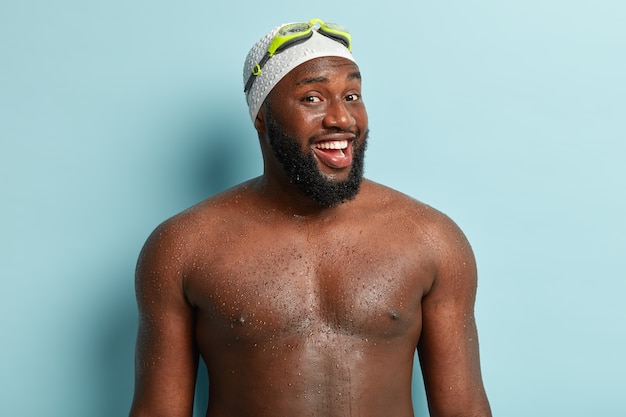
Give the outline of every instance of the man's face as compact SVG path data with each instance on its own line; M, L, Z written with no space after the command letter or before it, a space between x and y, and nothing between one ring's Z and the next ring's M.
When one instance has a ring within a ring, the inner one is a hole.
M361 85L358 67L348 59L328 57L312 60L297 67L281 80L270 95L265 107L265 123L270 144L290 181L306 195L322 206L329 207L353 198L358 192L362 179L367 133L367 115L361 97Z
M297 139L287 134L268 112L266 119L270 144L275 155L281 164L290 182L298 187L302 192L321 206L332 207L344 201L354 198L358 192L363 177L364 157L366 147L367 131L360 145L352 151L352 164L347 178L343 180L335 180L330 176L322 173L319 167L313 152L309 151L303 151Z

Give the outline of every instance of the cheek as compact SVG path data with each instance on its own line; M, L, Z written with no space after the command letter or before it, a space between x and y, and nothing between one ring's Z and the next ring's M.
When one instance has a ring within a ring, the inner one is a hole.
M310 109L304 109L298 106L292 106L282 113L279 122L287 134L299 138L303 137L308 138L317 132L322 124L324 116L324 113L320 111L317 112Z
M362 109L360 113L361 121L366 124L368 123L368 115L365 106L362 106Z
M354 118L359 129L364 132L367 129L368 125L368 117L367 112L365 108L366 107L362 105L351 114Z

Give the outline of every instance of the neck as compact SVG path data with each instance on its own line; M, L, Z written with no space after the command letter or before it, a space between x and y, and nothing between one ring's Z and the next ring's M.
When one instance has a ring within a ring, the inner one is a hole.
M258 178L254 187L273 209L282 212L286 215L290 216L314 218L319 217L325 217L343 211L344 206L349 203L340 203L334 206L328 207L321 205L303 193L283 175L274 175L266 170L262 176Z

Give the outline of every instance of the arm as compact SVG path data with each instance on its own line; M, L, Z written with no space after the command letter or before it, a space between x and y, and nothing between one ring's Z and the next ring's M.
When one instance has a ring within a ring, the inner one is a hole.
M145 244L138 261L136 273L136 291L139 314L139 323L135 362L135 389L130 417L191 416L193 411L193 400L198 360L198 356L194 341L194 311L185 298L183 286L184 255L179 235L173 232L176 228L167 228L167 222L153 233Z
M437 222L433 238L436 269L436 277L430 290L422 299L423 324L418 351L423 374L430 412L432 417L464 416L469 417L490 417L491 413L483 385L480 368L477 332L474 316L474 308L477 280L475 259L470 246L465 237L455 224L443 215Z

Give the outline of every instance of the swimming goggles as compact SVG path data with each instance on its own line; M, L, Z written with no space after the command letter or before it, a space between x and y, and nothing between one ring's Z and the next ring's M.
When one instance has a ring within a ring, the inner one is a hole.
M250 90L255 80L261 73L263 67L272 56L285 50L292 46L307 40L312 36L315 25L319 24L317 32L334 40L342 44L349 50L351 49L351 37L348 31L341 26L333 23L326 23L319 19L313 19L306 23L294 23L285 25L279 28L276 34L272 39L265 54L259 63L252 68L252 73L245 86L244 91L246 93Z

